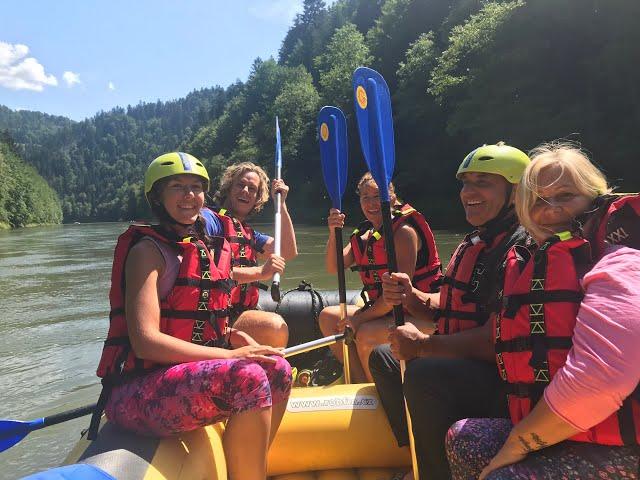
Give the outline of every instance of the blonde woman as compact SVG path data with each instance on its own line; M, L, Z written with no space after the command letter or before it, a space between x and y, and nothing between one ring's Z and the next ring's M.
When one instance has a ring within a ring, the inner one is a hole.
M281 226L282 230L281 249L281 256L274 253L274 238L253 229L247 221L251 216L261 211L269 198L269 179L266 173L261 167L250 162L244 162L228 166L221 177L219 187L214 197L216 207L202 209L208 235L225 236L230 242L234 256L233 265L233 277L239 284L232 292L232 323L237 329L248 333L260 343L277 347L286 347L288 340L288 328L283 318L275 313L256 310L260 288L266 288L261 282L268 281L276 273L282 274L285 268L285 262L297 257L297 246L294 228L287 208L286 199L290 188L280 179L273 181L271 187L272 198L277 193L281 193ZM259 260L264 260L263 264L259 266Z
M493 320L497 370L507 383L510 419L467 419L454 423L447 436L447 451L453 478L507 479L522 478L552 479L617 478L637 478L639 457L640 407L637 387L640 380L640 295L640 251L624 246L607 245L602 237L589 235L598 228L598 221L607 222L613 217L606 199L610 191L604 176L577 147L565 144L545 144L535 149L516 194L516 210L521 223L536 241L527 247L515 247L507 255L501 313ZM592 256L592 250L603 252L599 259ZM603 208L608 212L603 220L600 215Z

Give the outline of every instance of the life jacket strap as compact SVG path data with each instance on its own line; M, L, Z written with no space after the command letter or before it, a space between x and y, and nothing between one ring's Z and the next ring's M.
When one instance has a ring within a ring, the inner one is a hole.
M368 265L355 265L350 267L350 270L354 272L363 271L377 271L389 268L386 264L370 264Z
M451 287L468 293L472 291L472 287L469 283L461 281L449 276L444 276L441 281L442 284L451 286Z
M503 306L505 310L503 316L507 318L514 318L518 310L524 305L529 305L535 315L538 309L543 307L544 304L557 302L580 303L584 296L581 292L570 290L557 290L551 291L537 290L522 294L514 294L503 297Z
M179 319L208 320L213 317L218 318L228 317L229 313L229 308L223 309L207 310L205 309L196 311L188 310L161 309L161 316L170 318Z
M427 278L436 274L441 271L441 267L437 267L433 269L414 276L413 279L413 283L417 283ZM440 280L437 281L440 282ZM440 285L440 283L437 284Z
M528 398L532 399L532 403L534 398L539 398L542 396L543 392L547 385L547 383L507 383L506 388L507 394L510 395L522 398Z
M232 279L222 279L213 281L209 279L182 278L178 278L173 285L180 286L187 286L200 287L204 289L217 289L221 290L229 295L233 287L237 285L236 281Z
M533 347L533 342L532 337L529 336L525 337L519 337L508 340L496 340L495 347L495 353L515 352L532 351ZM552 337L546 336L540 339L544 342L547 349L562 350L568 350L573 346L572 337Z
M87 435L87 439L91 441L96 440L101 419L113 387L113 384L109 381L103 378L102 383L103 387L100 394L94 410L93 410Z

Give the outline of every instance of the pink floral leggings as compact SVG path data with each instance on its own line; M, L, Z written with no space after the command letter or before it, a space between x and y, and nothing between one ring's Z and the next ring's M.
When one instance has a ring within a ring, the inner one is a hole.
M234 414L254 409L268 407L287 400L291 387L291 367L284 358L274 356L277 360L276 364L239 359L220 359L186 363L159 369L144 376L136 378L113 388L105 410L108 419L123 428L143 435L164 436L191 430L226 419Z

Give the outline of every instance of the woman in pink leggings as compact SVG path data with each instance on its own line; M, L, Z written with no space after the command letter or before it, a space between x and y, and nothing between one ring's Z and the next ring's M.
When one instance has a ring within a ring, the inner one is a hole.
M232 480L264 480L266 476L266 460L268 448L282 419L291 387L291 370L280 349L260 345L247 334L228 327L229 294L233 283L230 279L231 251L226 239L205 235L200 213L209 184L209 175L200 161L188 154L176 152L160 156L151 163L145 175L145 193L160 226L131 226L117 241L112 274L110 327L98 370L105 386L101 399L109 421L142 435L166 436L227 420L223 441L229 475Z

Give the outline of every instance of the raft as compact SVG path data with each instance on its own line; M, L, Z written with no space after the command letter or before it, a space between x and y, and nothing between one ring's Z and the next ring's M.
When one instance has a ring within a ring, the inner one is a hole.
M409 449L398 447L373 384L344 385L337 383L325 386L293 388L283 420L269 452L268 461L268 477L273 480L388 480L397 471L409 469L411 462ZM145 437L124 431L106 421L104 417L96 441L87 441L85 433L65 461L64 465L79 464L95 467L119 480L228 480L222 441L224 424L220 423L168 438ZM320 337L316 322L319 311L326 306L339 304L337 292L315 291L303 282L299 288L285 294L279 306L271 300L267 292L261 292L260 307L268 311L278 311L288 323L290 334L289 346L297 345ZM313 351L289 359L296 368L309 368L325 353ZM348 291L347 303L357 303L359 291Z

